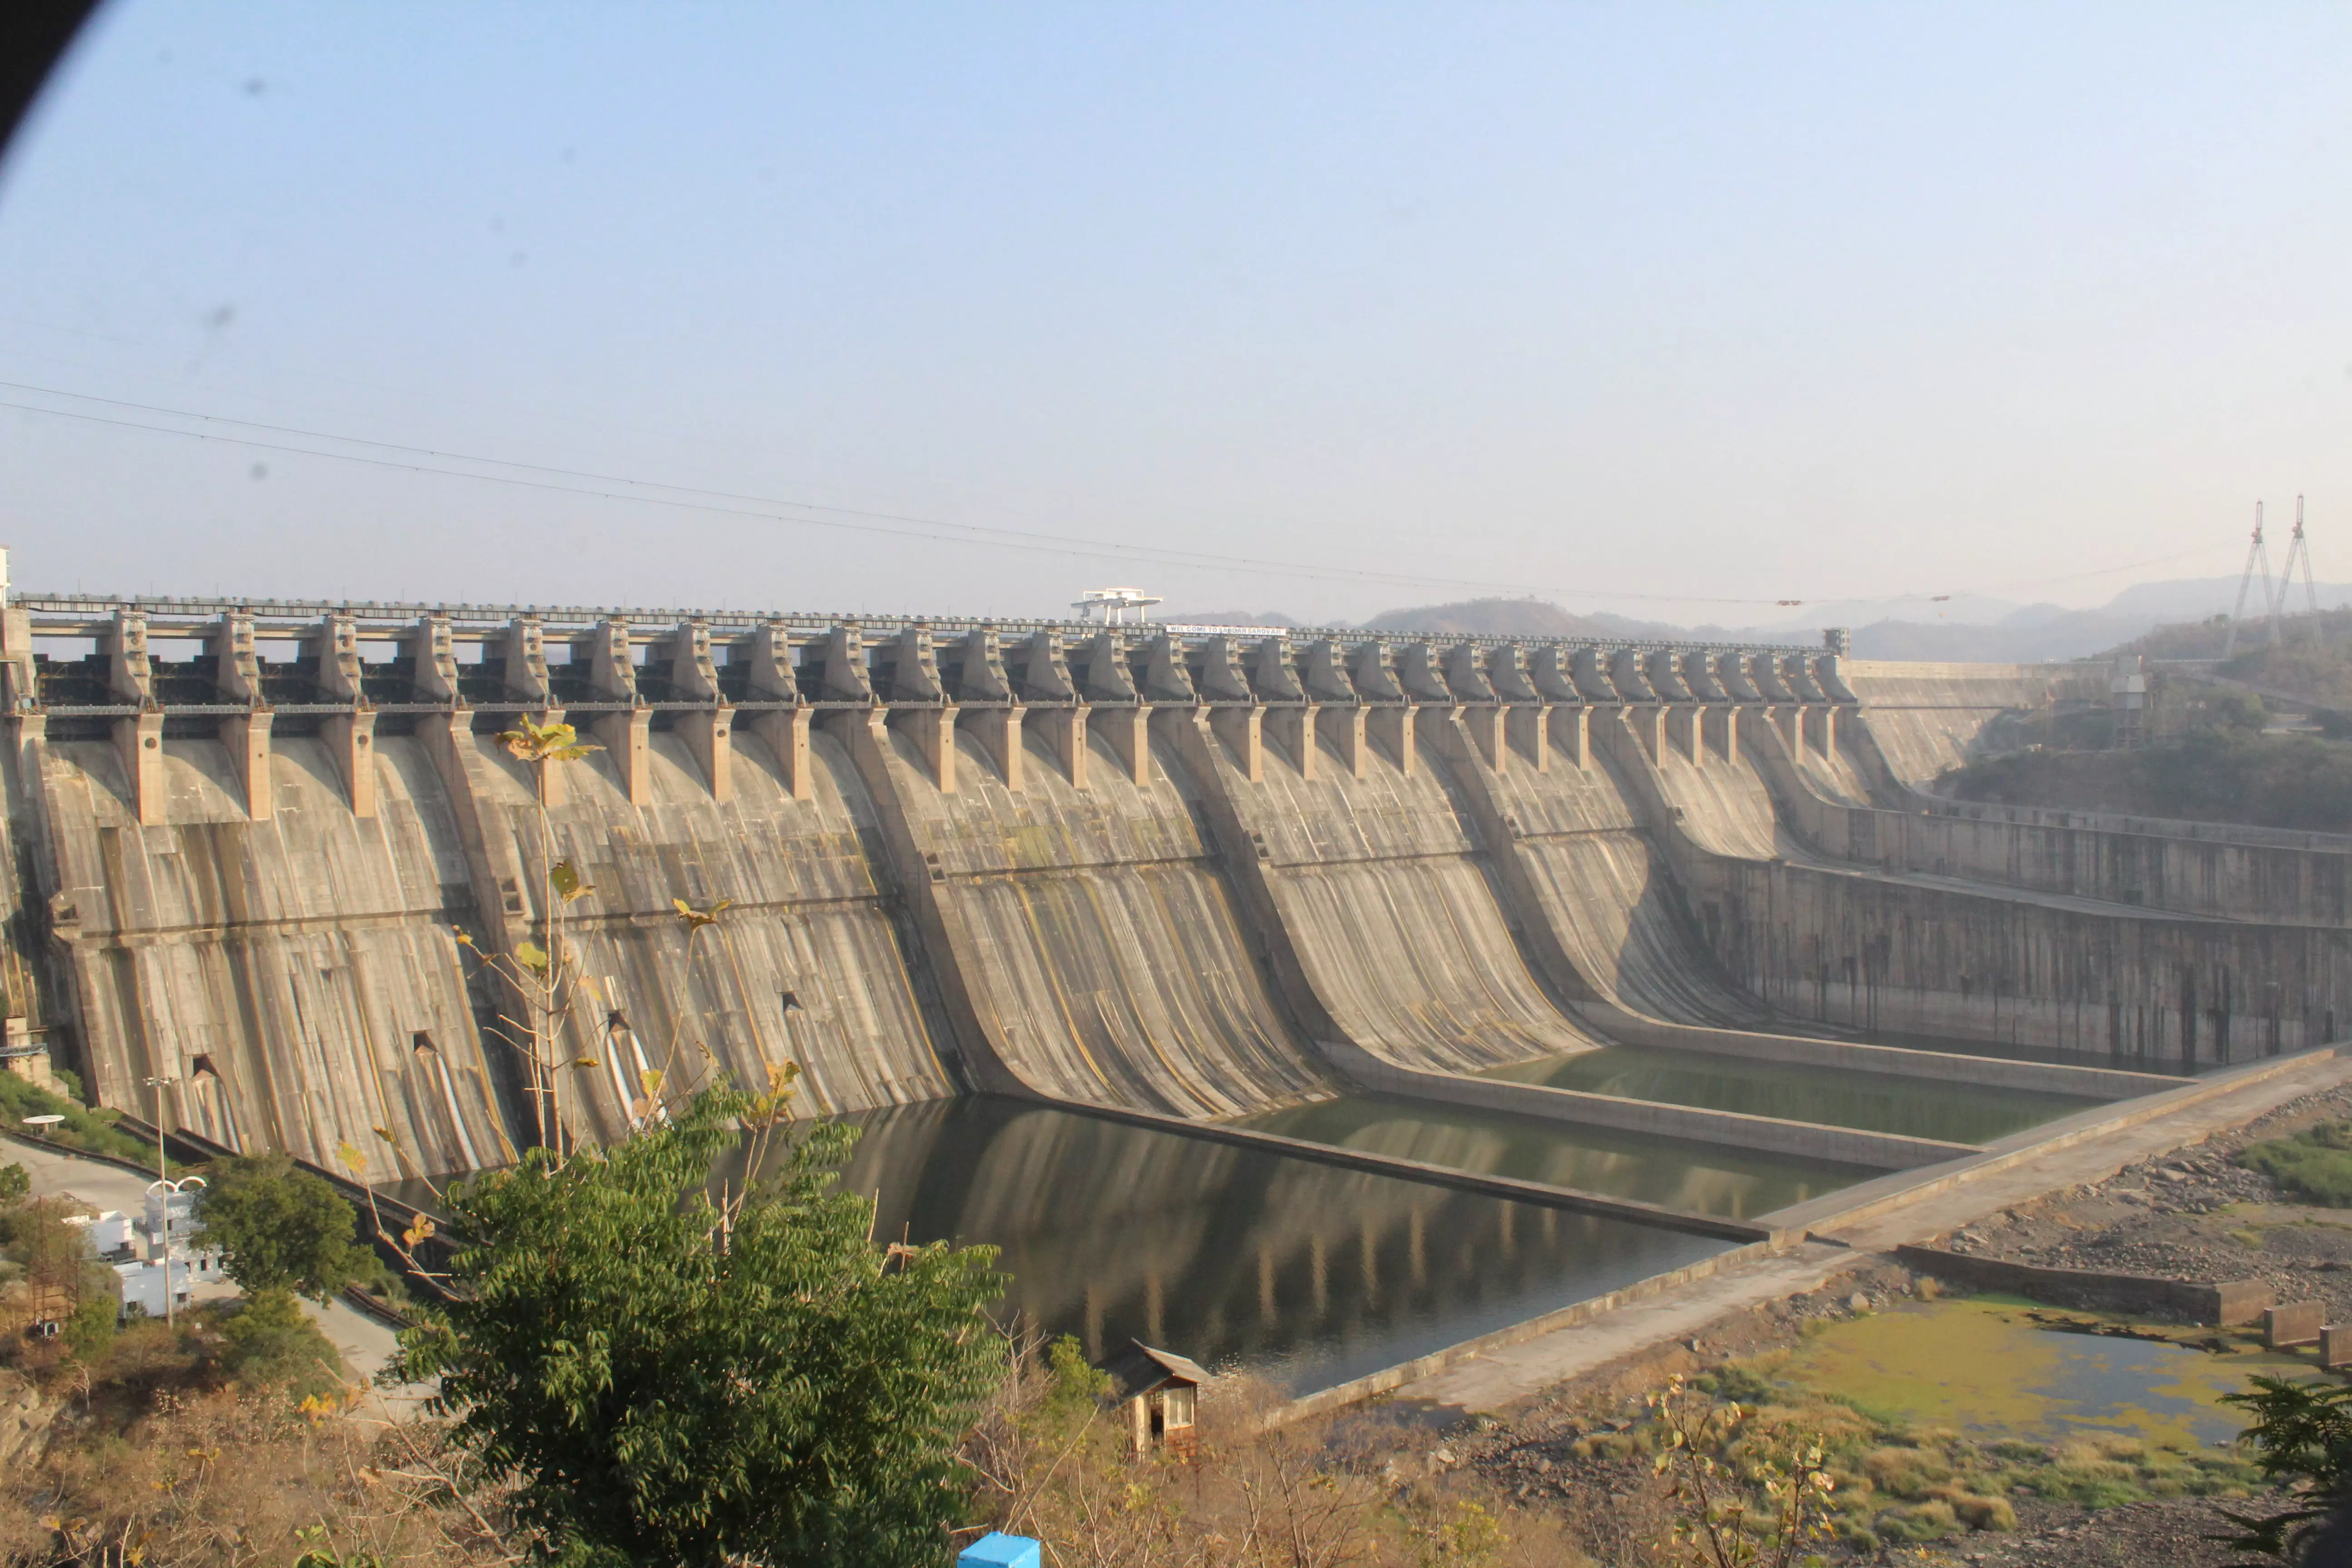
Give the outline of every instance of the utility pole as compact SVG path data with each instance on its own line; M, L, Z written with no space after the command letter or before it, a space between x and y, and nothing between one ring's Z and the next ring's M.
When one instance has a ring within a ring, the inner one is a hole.
M2315 643L2324 640L2304 522L2304 496L2296 497L2296 512L2290 550L2283 567L2273 607L2273 622L2290 595L2299 563L2305 587Z
M2275 605L2272 589L2272 577L2263 534L2263 503L2257 500L2254 527L2241 585L2231 615L2221 658L2225 661L2232 657L2246 598L2258 562L2261 567L2265 611L2270 616L2270 643L2276 641Z

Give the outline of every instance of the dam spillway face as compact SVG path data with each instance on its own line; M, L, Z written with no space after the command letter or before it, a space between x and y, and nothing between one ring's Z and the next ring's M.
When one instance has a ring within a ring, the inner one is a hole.
M681 1086L796 1062L808 1113L851 1114L986 1091L1175 1125L1224 1123L1358 1089L1883 1168L1927 1163L1958 1145L1549 1088L1515 1068L1607 1047L1673 1050L2117 1099L2152 1072L2179 1072L2327 1043L2352 1009L2345 839L1955 805L1923 786L2024 711L2105 694L2086 667L1883 664L1817 648L543 607L106 599L15 595L3 622L8 1011L100 1102L239 1149L279 1148L377 1180L504 1163L536 1125L503 982L480 962L546 940L545 865L568 861L591 889L564 912L581 984L558 1046L566 1122L592 1141L623 1135L653 1070ZM526 765L497 739L522 718L571 722L598 749L576 762ZM1967 1058L1972 1044L2095 1067ZM691 942L676 902L724 915Z

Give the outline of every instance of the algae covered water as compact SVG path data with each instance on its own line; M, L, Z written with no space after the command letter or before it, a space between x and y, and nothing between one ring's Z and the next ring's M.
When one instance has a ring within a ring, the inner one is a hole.
M2053 1321L2095 1321L2085 1314L2053 1312L2014 1298L1991 1296L1944 1301L1903 1303L1882 1312L1835 1324L1769 1371L1773 1380L1837 1397L1875 1415L1979 1436L2057 1443L2084 1434L2122 1436L2189 1452L2232 1439L2247 1425L2245 1414L2221 1404L2221 1395L2244 1389L2251 1375L2290 1376L2311 1370L2311 1362L2206 1330L2181 1333L2229 1346L2219 1352L2168 1339L2139 1339L2055 1331Z
M1601 1094L1952 1142L1982 1143L2105 1103L2093 1099L1953 1081L1920 1079L1652 1047L1612 1047L1494 1069L1486 1076Z
M1299 1393L1343 1382L1725 1250L1727 1241L1317 1163L992 1097L968 1097L856 1115L862 1136L841 1176L843 1187L877 1200L877 1237L994 1244L1009 1279L1003 1308L1054 1333L1074 1333L1097 1361L1134 1337L1218 1367L1245 1365Z
M1481 1173L1511 1177L1735 1218L1752 1218L1882 1174L1874 1168L1564 1123L1550 1120L1387 1095L1349 1095L1255 1116L1237 1124L1253 1130Z

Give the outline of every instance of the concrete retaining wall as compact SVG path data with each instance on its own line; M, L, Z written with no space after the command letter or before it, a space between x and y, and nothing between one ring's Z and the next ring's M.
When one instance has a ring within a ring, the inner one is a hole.
M1925 1246L1901 1245L1893 1249L1896 1259L1909 1268L1972 1289L2017 1294L2051 1304L2137 1316L2160 1317L2206 1326L2237 1326L2255 1321L2275 1298L2269 1287L2259 1281L2200 1284L2148 1277L2035 1266L1966 1255Z
M2285 1054L2333 1042L2352 1015L2352 931L2103 913L2043 897L1904 882L1823 867L1711 854L1684 833L1659 791L1643 800L1707 947L1734 979L1792 1019L1874 1034L1968 1039L2109 1056L2120 1067L2137 1061L2200 1067ZM1641 794L1640 748L1629 731L1596 731Z
M1857 805L1826 800L1791 762L1777 736L1766 733L1750 748L1791 831L1809 849L1837 859L1891 870L1926 873L2227 920L2343 924L2352 921L2352 847L2289 847L2122 830L2098 823L2060 825Z

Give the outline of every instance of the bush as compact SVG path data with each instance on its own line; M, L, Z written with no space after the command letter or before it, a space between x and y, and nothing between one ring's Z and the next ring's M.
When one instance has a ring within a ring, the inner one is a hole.
M1912 1505L1881 1515L1876 1522L1878 1531L1882 1536L1906 1542L1925 1542L1948 1535L1958 1527L1957 1513L1952 1504L1939 1500Z
M1983 759L1944 773L1937 787L1959 799L2000 804L2118 811L2164 817L2236 822L2265 826L2336 832L2352 826L2352 744L2305 735L2261 733L2259 702L2236 693L2196 709L2182 732L2131 752L2053 748Z
M117 1334L120 1304L110 1297L93 1292L86 1295L65 1323L63 1330L64 1342L76 1358L88 1365L101 1362L112 1347Z
M0 1072L0 1113L11 1126L21 1126L21 1119L30 1115L53 1114L64 1116L64 1122L48 1129L46 1140L72 1150L106 1155L153 1167L157 1156L154 1146L131 1135L113 1124L111 1112L95 1110L79 1101L48 1091L12 1073ZM59 1080L72 1082L68 1075L58 1073Z
M0 1165L0 1205L13 1205L23 1201L30 1194L30 1176L21 1162Z
M331 1394L344 1386L344 1371L339 1352L289 1290L263 1290L232 1306L220 1317L220 1342L212 1358L219 1371L247 1391L282 1390L293 1397Z
M2352 1122L2330 1122L2287 1137L2253 1143L2237 1154L2235 1163L2268 1177L2284 1191L2322 1206L2352 1208Z

